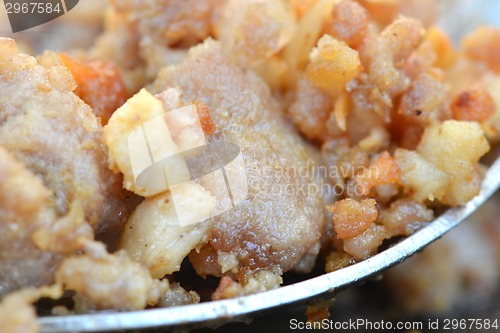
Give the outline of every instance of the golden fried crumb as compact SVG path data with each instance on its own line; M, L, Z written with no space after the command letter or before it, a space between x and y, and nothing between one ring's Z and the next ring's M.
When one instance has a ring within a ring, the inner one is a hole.
M398 178L399 168L395 160L387 151L383 151L375 160L371 162L369 168L365 169L361 173L356 175L355 179L363 188L362 194L367 195L374 186L379 185L395 183Z
M88 309L111 309L134 310L144 309L149 304L156 304L160 296L168 287L168 282L159 282L152 279L147 269L140 264L130 259L124 254L109 255L104 252L101 256L95 257L90 255L69 257L65 259L57 270L55 276L57 282L74 291L81 297L80 302L87 302Z
M463 91L453 99L451 106L452 111L455 119L459 120L483 122L489 119L496 111L496 107L493 99L489 92L483 87L479 85L474 85Z
M357 2L350 0L342 0L334 5L331 16L331 21L327 26L325 32L337 38L346 42L350 46L355 48L361 44L367 32L369 22L367 13L364 7L363 7Z
M362 233L369 228L372 223L376 220L378 213L376 206L376 201L372 199L366 199L359 202L353 199L347 198L334 203L328 207L333 213L333 222L338 238L342 239L355 237Z
M345 83L351 80L360 72L362 68L359 57L358 52L350 47L344 42L336 39L329 35L325 35L319 39L316 49L315 47L310 55L310 62L306 69L306 76L317 86L328 92L335 92L341 89Z

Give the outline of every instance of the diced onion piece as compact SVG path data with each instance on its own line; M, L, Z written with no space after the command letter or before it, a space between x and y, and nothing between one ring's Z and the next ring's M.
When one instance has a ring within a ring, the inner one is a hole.
M336 39L329 35L324 35L318 42L317 47L313 49L310 55L310 63L307 65L306 72L307 77L317 86L328 92L334 93L342 89L346 83L355 77L362 69L358 52L350 47L344 42Z

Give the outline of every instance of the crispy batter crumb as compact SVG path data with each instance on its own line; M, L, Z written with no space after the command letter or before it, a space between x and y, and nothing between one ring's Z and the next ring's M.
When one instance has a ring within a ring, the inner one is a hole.
M496 111L496 107L493 99L489 92L485 88L480 85L474 85L463 91L453 99L451 106L454 118L458 120L471 121L483 122L489 119Z
M348 266L353 263L353 258L348 254L344 252L340 251L333 251L327 256L326 260L325 271L328 272L332 272L343 268Z
M333 218L334 227L338 237L341 239L348 238L352 238L357 236L369 228L372 223L376 220L378 213L376 206L376 201L372 199L365 199L361 201L357 201L349 198L331 204L328 208L330 210L334 213Z
M399 172L399 168L395 160L387 151L383 151L375 160L371 162L369 168L365 169L360 173L356 175L355 179L363 188L362 194L367 195L374 186L379 185L395 183L397 181Z
M331 34L331 35L344 41L351 47L356 47L360 45L367 33L369 21L367 11L358 3L351 0L342 0L334 5L331 16L332 16L331 21L327 26L325 32Z
M351 80L360 72L362 68L358 53L357 51L351 48L344 42L336 39L327 34L319 39L317 46L310 54L310 62L306 69L306 75L314 84L328 92L335 92L342 89L345 83Z
M134 310L144 309L149 304L156 304L160 296L169 286L167 281L161 282L152 279L147 269L140 264L130 259L122 253L111 255L104 253L96 257L91 255L69 257L62 262L55 275L56 281L70 290L76 291L79 296L79 306L80 311L96 309L111 309Z
M281 276L266 270L260 270L247 277L246 281L240 283L236 282L229 276L223 276L220 281L219 285L212 295L212 300L217 300L237 297L257 293L276 288L283 282Z

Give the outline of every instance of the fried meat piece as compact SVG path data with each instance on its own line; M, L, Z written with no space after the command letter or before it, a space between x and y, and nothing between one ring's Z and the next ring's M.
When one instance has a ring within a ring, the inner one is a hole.
M36 247L31 240L32 233L38 228L50 222L54 217L53 211L48 208L50 201L50 193L40 180L3 148L0 147L0 296L25 286L37 286L51 282L54 269L61 257L56 254L43 251Z
M76 303L77 312L98 309L110 309L133 310L144 309L147 304L156 304L161 296L169 287L168 280L162 281L154 280L149 274L147 268L129 258L122 251L112 255L108 254L102 244L96 243L87 244L86 255L66 257L55 274L56 281L69 289L77 292Z
M302 77L297 80L296 87L290 94L290 105L287 111L288 114L301 133L308 139L320 141L324 140L327 133L327 122L333 107L333 101L331 96L327 93L314 85L306 77Z
M54 198L51 192L43 184L41 180L26 168L23 164L16 160L12 154L0 146L0 296L23 287L36 287L52 283L54 272L61 260L63 254L77 250L82 242L93 238L92 228L84 221L83 210L73 207L68 215L58 218L54 207Z
M69 211L72 203L78 202L84 211L86 220L98 231L105 229L109 226L118 224L126 218L127 210L124 201L126 193L121 186L121 179L109 170L107 164L107 151L102 139L102 128L89 107L73 93L75 84L69 71L63 65L43 69L32 56L17 53L17 48L14 40L2 38L0 42L1 49L0 58L0 144L8 150L32 172L41 179L53 195L55 209L58 216L65 216Z
M241 204L229 211L214 218L214 226L207 245L223 252L230 252L236 255L240 272L265 268L284 272L293 268L305 254L317 245L325 223L323 194L329 187L314 170L320 161L316 154L296 133L282 116L278 103L272 97L269 90L259 77L232 64L221 50L220 44L208 39L203 44L192 49L183 63L176 67L169 67L162 71L152 87L158 93L172 87L179 87L184 100L199 101L208 106L217 130L207 141L224 140L237 144L241 149L245 163L248 182L248 194ZM192 260L198 273L203 277L207 260ZM191 259L203 255L195 250L190 255Z

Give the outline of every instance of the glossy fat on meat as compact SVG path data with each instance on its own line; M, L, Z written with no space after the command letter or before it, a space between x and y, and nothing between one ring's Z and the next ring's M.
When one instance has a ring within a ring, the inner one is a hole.
M110 171L107 165L107 150L102 141L102 128L90 108L73 93L75 84L69 71L64 66L55 66L47 69L38 65L36 59L30 56L17 53L17 45L12 39L0 38L0 144L9 151L31 171L38 176L53 194L56 211L59 216L67 214L72 203L77 202L82 206L87 221L98 231L121 222L126 218L127 212L124 200L126 194L121 185L121 178Z
M152 88L156 94L171 87L180 87L183 100L200 101L207 105L217 129L216 133L209 137L209 141L224 140L240 145L245 163L248 182L248 196L239 206L214 218L214 228L209 238L209 245L220 251L236 253L240 269L276 268L284 272L293 268L308 251L318 244L325 220L322 192L327 192L328 185L323 186L321 177L313 174L320 162L316 154L299 136L283 116L279 105L272 97L269 90L263 81L250 71L246 71L231 63L223 53L218 42L208 40L191 50L187 58L178 67L168 67L160 73ZM193 260L198 254L194 251L190 256L198 273L204 275L204 260Z

